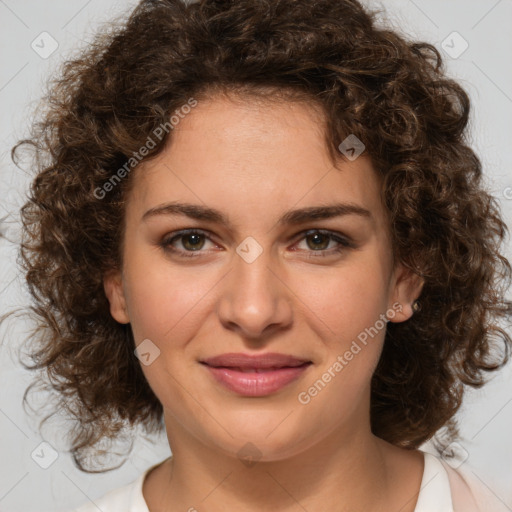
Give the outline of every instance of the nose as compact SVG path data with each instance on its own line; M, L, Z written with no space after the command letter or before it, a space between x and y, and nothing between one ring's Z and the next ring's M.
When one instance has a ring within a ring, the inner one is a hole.
M273 265L267 252L263 252L253 261L249 263L236 254L232 268L223 281L223 286L217 310L220 321L225 328L236 331L241 337L254 340L269 336L277 331L285 329L291 325L293 319L292 298L294 293L287 287L283 273L279 271L279 265Z

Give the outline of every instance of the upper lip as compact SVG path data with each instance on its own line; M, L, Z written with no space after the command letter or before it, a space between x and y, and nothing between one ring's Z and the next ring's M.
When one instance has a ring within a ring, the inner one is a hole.
M246 368L250 369L269 368L294 367L300 366L311 361L289 355L277 353L268 353L260 355L248 355L241 353L226 353L199 361L202 363L215 367L227 367Z

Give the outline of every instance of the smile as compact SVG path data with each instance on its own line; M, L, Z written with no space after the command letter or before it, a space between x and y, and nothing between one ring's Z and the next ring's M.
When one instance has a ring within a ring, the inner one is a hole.
M204 365L216 381L228 389L240 395L256 397L261 396L267 396L280 390L303 375L306 370L312 363L306 362L298 366L288 367L253 368L227 367L216 367L205 364Z

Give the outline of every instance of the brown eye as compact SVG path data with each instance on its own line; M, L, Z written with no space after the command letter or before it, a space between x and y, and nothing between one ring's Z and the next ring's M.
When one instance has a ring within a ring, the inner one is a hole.
M299 249L308 253L311 258L332 256L343 252L350 248L356 247L350 239L335 232L319 230L311 230L304 233L300 241L304 240L307 247L306 249ZM334 247L328 248L331 242L335 243Z
M192 234L183 235L178 237L182 239L182 245L188 250L197 250L201 249L204 245L204 235L196 233L190 233Z
M208 242L215 245L207 233L196 229L190 229L168 234L160 243L164 251L172 253L179 257L199 257L211 251L203 250ZM299 249L299 251L307 253L311 258L320 257L326 257L341 253L354 246L350 239L336 232L324 231L316 229L303 233L299 242L305 241L306 245L306 249ZM330 243L334 243L334 247L329 247Z
M179 256L190 257L200 256L203 252L209 252L201 250L205 247L206 241L210 241L213 245L208 235L198 230L183 230L183 231L172 233L163 238L160 244L164 251L173 253Z
M327 248L331 239L329 236L321 233L317 233L310 235L306 236L305 238L308 242L311 241L311 244L308 243L308 246L313 250L322 250Z

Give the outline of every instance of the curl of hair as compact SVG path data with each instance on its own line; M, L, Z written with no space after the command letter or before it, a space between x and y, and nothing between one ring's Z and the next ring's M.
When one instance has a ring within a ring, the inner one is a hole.
M37 319L29 368L39 371L58 402L57 406L78 422L71 435L71 449L77 466L86 471L84 453L103 439L113 439L123 425L142 425L147 433L163 429L162 406L147 383L135 354L131 328L112 319L103 287L103 274L121 266L125 203L132 179L130 173L107 189L103 186L190 97L202 101L220 94L245 95L257 101L302 101L318 108L328 150L334 163L342 157L337 145L351 133L365 143L367 153L382 179L382 199L387 209L395 259L425 279L420 311L405 323L388 323L382 355L372 380L371 425L374 434L400 447L416 448L443 427L449 430L448 442L459 435L455 415L461 404L465 385L481 387L486 374L503 366L508 361L511 340L499 322L510 317L510 304L504 298L510 279L510 264L499 251L506 232L496 201L483 186L480 160L468 145L465 136L470 108L469 97L459 84L444 75L442 57L432 44L410 41L393 31L377 26L376 15L352 0L204 0L186 5L178 0L142 1L124 22L109 24L79 56L64 63L60 76L52 81L46 95L46 111L27 139L18 142L11 152L14 161L21 146L34 149L36 173L22 213L23 235L20 253L26 280L35 304L31 309ZM170 129L144 159L156 157L172 134Z

